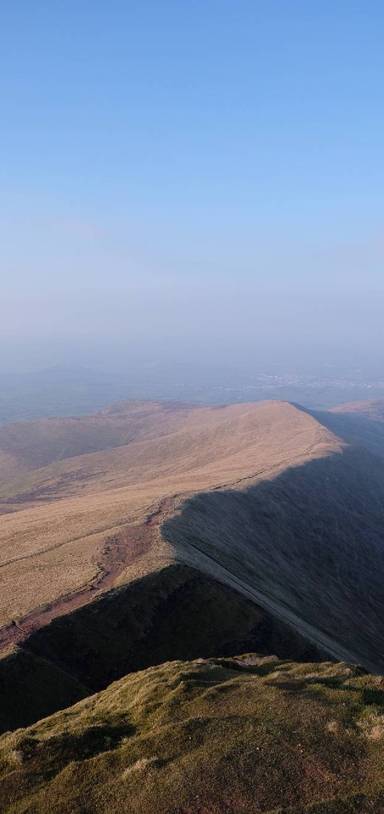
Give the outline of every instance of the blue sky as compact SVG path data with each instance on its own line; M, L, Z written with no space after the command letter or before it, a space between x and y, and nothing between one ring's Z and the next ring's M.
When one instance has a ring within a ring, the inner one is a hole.
M349 353L381 354L384 295L383 257L384 7L380 2L320 2L225 0L142 0L135 2L4 0L0 10L0 205L0 249L3 309L0 331L0 365L37 366L80 358L84 362L109 364L109 353L117 358L213 355L232 354L234 360L245 352L258 363L272 355L293 360Z

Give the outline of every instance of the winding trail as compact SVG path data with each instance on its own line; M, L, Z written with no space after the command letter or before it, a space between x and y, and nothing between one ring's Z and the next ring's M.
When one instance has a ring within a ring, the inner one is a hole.
M90 582L79 588L60 597L54 601L38 607L19 620L15 620L0 629L0 651L14 645L20 645L34 632L48 624L53 620L86 605L107 591L114 588L117 580L125 569L149 553L152 547L156 531L163 521L164 516L174 507L174 499L166 496L159 503L147 516L141 525L127 525L117 534L106 539L102 551L97 573Z

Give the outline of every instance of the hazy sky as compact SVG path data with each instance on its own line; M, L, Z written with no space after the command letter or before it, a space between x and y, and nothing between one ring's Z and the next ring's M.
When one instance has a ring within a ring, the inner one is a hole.
M0 6L0 233L1 283L0 368L26 369L64 362L106 366L141 359L245 360L260 367L271 359L287 359L287 363L340 356L348 360L360 353L381 359L384 336L384 153L384 7L383 2L267 0L3 0Z

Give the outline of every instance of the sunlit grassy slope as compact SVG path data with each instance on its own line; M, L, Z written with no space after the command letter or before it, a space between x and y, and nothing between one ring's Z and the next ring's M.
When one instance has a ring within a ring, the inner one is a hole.
M313 814L356 814L381 811L384 804L384 695L381 680L342 664L302 664L251 655L233 659L215 659L168 663L129 676L111 685L104 691L25 730L0 738L0 811L9 814L121 814L237 814L309 812Z
M81 587L97 577L107 541L143 521L159 504L164 497L186 497L199 491L225 487L241 481L268 479L287 467L320 457L341 449L342 442L314 419L291 405L282 403L263 403L215 408L189 408L172 405L126 405L107 413L79 419L60 419L7 426L0 429L0 514L0 626L23 616L33 609ZM121 568L121 583L159 568L175 553L157 538L144 555L136 556L127 569Z

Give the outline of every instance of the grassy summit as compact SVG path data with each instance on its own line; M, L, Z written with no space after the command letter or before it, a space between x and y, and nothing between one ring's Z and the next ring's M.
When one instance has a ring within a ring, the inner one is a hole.
M0 738L0 810L7 814L71 814L75 811L84 814L155 814L241 814L299 812L346 814L350 812L376 812L384 810L384 694L382 680L341 663L302 664L250 655L232 659L200 659L189 662L170 662L123 678L99 693L32 726Z

